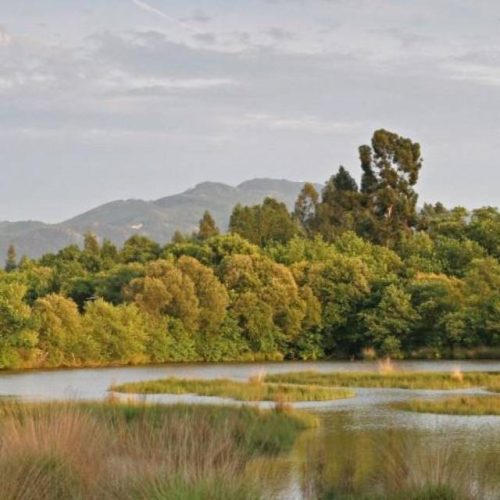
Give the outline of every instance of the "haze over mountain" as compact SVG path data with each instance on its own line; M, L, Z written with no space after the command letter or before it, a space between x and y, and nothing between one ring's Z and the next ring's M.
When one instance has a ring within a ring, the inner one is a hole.
M90 231L101 239L106 238L119 245L132 235L137 234L147 236L161 243L169 241L176 230L186 233L190 233L195 230L204 211L209 210L221 229L226 230L232 209L238 203L249 205L259 203L265 198L269 196L284 202L291 209L304 183L282 180L260 178L246 181L234 187L223 183L211 182L203 182L184 192L151 201L133 199L113 201L95 208L58 224L52 224L36 221L0 222L0 252L4 256L10 243L15 246L18 256L38 257L47 252L54 252L70 244L82 244L84 233Z

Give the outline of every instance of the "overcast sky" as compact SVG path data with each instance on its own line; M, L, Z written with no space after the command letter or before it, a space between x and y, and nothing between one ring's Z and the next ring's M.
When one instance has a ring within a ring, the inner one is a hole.
M494 0L16 0L0 0L0 220L37 219L56 222L118 197L152 199L178 192L206 179L236 184L255 176L324 182L342 163L359 179L358 145L368 142L374 129L384 127L421 142L425 161L419 184L420 200L473 207L500 204L500 167L497 156L500 145L500 1Z

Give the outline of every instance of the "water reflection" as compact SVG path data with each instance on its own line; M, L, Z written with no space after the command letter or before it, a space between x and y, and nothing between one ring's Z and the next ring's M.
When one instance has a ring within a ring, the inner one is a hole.
M437 419L429 415L420 415L423 425L417 428L399 427L399 419L393 420L389 414L376 416L371 420L358 412L346 411L322 414L323 425L319 429L308 431L302 435L290 457L289 482L275 498L319 499L340 498L345 495L378 494L383 498L395 491L408 490L413 491L430 483L434 485L451 485L466 498L500 499L500 423L492 419L476 418L474 427L468 426L468 417Z
M84 369L50 370L15 372L0 372L0 395L10 395L38 399L99 399L106 397L108 388L114 383L118 384L142 380L150 380L172 376L187 378L229 378L237 380L247 380L250 376L263 372L268 374L292 371L316 370L321 372L336 371L372 371L377 369L377 363L360 361L354 362L325 361L317 362L255 363L251 364L238 363L218 364L171 364L148 366ZM396 369L419 371L452 371L458 367L463 371L500 371L500 363L496 361L403 361L395 364ZM385 397L391 393L385 392Z
M357 389L355 398L319 403L304 403L296 405L316 412L321 416L322 426L302 434L290 455L253 463L258 478L266 487L266 497L287 500L341 498L343 494L380 493L382 498L397 488L414 488L431 479L436 484L451 482L471 499L500 499L500 417L472 417L420 414L393 410L387 407L387 403L415 397L433 398L456 393L481 393L481 390L450 391L432 391L389 389ZM230 378L242 381L259 372L273 373L308 370L329 371L351 371L376 370L376 364L365 362L292 362L287 363L167 365L135 367L21 372L0 372L0 396L9 395L29 399L101 399L106 397L112 384L174 376L192 378ZM500 363L492 361L416 361L398 363L398 369L421 371L452 371L459 366L462 371L500 371ZM174 402L236 404L230 399L190 396L149 395L143 400L170 403Z

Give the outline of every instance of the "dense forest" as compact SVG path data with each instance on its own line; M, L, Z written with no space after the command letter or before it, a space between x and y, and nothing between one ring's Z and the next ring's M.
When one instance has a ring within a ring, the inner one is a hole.
M4 271L0 275L0 368L75 366L121 363L152 363L172 361L201 361L315 359L334 357L439 357L498 356L500 349L500 211L490 206L470 211L462 207L448 208L439 203L418 205L415 188L422 165L420 144L385 130L377 130L369 144L358 148L362 173L360 186L343 166L326 183L319 194L312 184L305 184L292 214L281 202L269 198L257 206L235 206L228 234L220 234L209 212L205 212L195 235L176 234L171 242L163 247L143 236L132 236L121 249L88 233L83 247L69 246L55 254L47 254L37 260L16 257L15 247L10 247Z

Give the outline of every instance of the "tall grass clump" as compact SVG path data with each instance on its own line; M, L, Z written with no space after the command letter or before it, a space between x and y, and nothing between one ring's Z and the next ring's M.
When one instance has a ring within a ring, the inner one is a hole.
M414 435L389 430L374 441L362 439L364 449L335 448L335 443L331 442L334 450L314 451L308 454L303 468L302 487L303 496L308 499L365 500L497 500L500 484L498 479L500 471L498 463L492 463L491 456L477 456L469 450L459 447L445 435L426 434Z
M248 476L247 465L256 457L282 453L290 450L298 434L314 422L298 413L267 411L245 408L190 407L181 405L170 407L111 404L20 404L11 402L0 405L0 494L1 500L130 499L176 499L229 498L256 499L261 497L259 482Z

